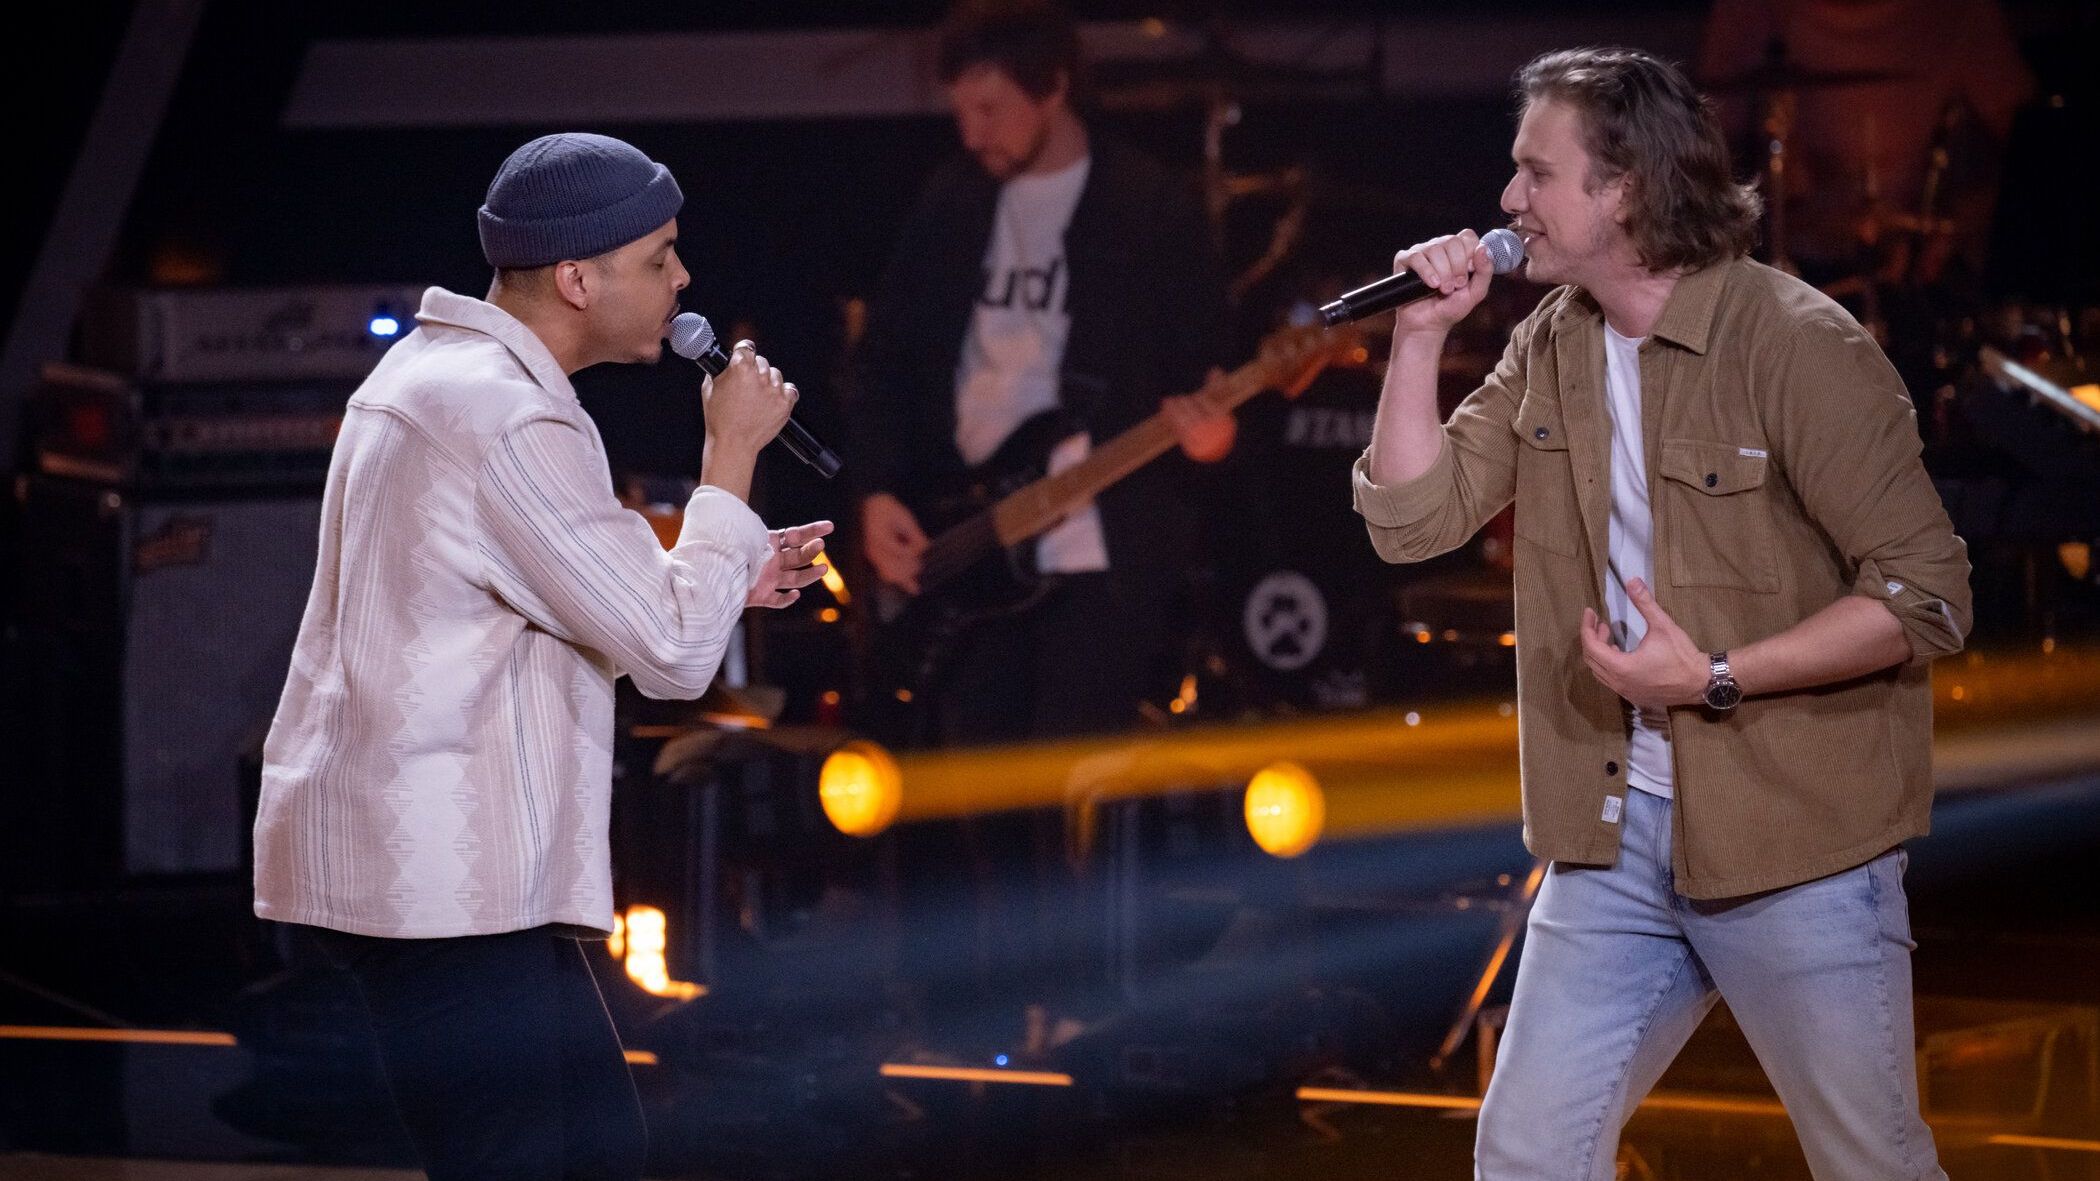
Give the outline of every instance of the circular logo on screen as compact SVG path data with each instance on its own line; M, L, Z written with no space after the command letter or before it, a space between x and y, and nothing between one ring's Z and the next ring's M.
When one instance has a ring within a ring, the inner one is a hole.
M1286 570L1273 573L1259 581L1248 594L1243 613L1243 631L1251 651L1265 666L1278 671L1294 671L1311 663L1323 649L1328 632L1328 607L1321 591L1310 579L1298 572Z

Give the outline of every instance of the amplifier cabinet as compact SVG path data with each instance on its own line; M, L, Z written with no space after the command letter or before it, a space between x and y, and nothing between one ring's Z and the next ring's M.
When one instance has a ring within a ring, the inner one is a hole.
M44 862L61 879L236 871L250 862L250 801L244 788L282 690L318 552L320 495L141 496L101 484L38 475L17 481L21 544L17 593L17 648L29 789L16 797L35 814L23 830L23 856Z

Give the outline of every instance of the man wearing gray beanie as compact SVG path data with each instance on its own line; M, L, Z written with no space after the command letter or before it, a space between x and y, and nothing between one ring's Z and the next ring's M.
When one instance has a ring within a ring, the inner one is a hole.
M710 685L743 608L785 606L816 578L828 521L770 533L747 505L757 453L788 420L796 389L742 341L724 373L702 385L707 435L701 480L668 553L647 522L615 500L603 446L568 379L590 364L655 361L688 276L674 249L681 192L667 169L618 139L570 132L531 141L504 161L479 212L480 241L496 276L485 301L430 288L413 332L392 348L349 402L327 479L317 572L268 744L255 835L256 914L309 927L325 952L355 978L371 1016L396 1104L432 1178L639 1178L646 1148L641 1112L619 1043L578 942L614 930L609 838L614 681L624 674L652 698L696 698Z

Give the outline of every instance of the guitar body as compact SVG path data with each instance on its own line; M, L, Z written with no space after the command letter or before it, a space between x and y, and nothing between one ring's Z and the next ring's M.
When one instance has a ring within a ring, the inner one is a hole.
M868 646L870 687L875 697L913 705L908 731L924 731L923 699L938 690L945 670L972 629L986 621L1025 613L1054 591L1058 580L1037 569L1035 537L1011 546L999 544L989 515L993 504L1046 476L1050 454L1061 442L1084 429L1063 410L1050 410L1032 417L1016 428L989 459L969 471L959 487L913 508L922 528L932 540L921 577L922 594L912 596L885 584L879 587ZM894 739L909 743L924 734L909 733Z
M1047 475L1050 454L1067 438L1085 429L1062 410L1049 410L1030 418L1015 429L988 460L969 471L963 486L929 504L918 514L922 528L933 541L922 577L918 607L940 606L939 614L964 621L1008 615L1040 599L1042 594L1033 538L1011 548L970 533L973 520L988 512L996 502Z

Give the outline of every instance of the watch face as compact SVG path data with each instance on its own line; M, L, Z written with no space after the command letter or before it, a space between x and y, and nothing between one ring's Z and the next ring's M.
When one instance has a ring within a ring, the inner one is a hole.
M1735 708L1743 698L1740 688L1732 679L1717 680L1709 685L1705 693L1706 704L1713 709L1726 711Z

